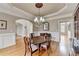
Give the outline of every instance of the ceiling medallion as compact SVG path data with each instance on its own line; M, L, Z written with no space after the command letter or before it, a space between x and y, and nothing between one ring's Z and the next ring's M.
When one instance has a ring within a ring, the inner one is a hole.
M38 8L42 8L43 4L44 3L37 3L34 5Z

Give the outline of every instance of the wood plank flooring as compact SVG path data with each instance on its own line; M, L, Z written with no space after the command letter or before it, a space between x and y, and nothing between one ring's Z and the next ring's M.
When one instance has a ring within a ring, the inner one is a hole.
M16 41L16 45L2 49L0 49L0 56L24 56L24 43L23 39L17 39ZM59 43L57 42L52 41L51 44L51 45L48 51L49 51L49 56L65 56L64 52L63 55L62 53L61 55L62 51L60 51ZM41 50L40 56L48 56L47 52L45 50ZM32 55L34 56L38 56L38 50L37 52ZM30 56L29 53L29 52L26 54Z
M24 41L21 39L17 39L16 41L16 45L2 49L0 49L0 56L24 56ZM53 48L49 49L49 51L50 53L48 54L53 55L58 55L57 49L58 43L54 42L51 43L52 47ZM42 51L41 51L40 55L43 56L48 56L47 52L44 50ZM32 55L34 56L38 56L38 50L37 52ZM52 49L54 50L51 50Z

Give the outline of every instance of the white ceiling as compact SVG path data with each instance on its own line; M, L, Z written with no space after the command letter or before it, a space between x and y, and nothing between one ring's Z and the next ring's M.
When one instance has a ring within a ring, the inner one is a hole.
M53 13L57 12L58 11L64 7L66 5L63 3L43 3L43 6L40 10L40 15L43 16ZM35 3L14 3L11 5L22 10L26 12L28 12L32 14L32 15L39 16L39 9L35 7Z
M22 3L13 3L15 4L9 3L0 3L0 13L4 13L18 17L20 17L22 19L26 19L32 21L34 20L32 19L34 19L37 14L38 16L38 11L35 7L35 4L33 3L24 3L26 4ZM57 19L57 17L60 18L58 17L62 18L62 16L65 17L63 16L69 17L67 16L71 17L70 16L72 17L74 13L75 10L76 12L77 3L59 3L61 4L57 3L44 3L44 5L42 9L41 10L41 15L45 15L44 16L46 20L50 20Z

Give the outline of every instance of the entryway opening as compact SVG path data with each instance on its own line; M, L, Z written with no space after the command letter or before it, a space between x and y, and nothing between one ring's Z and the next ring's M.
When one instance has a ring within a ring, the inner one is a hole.
M23 37L27 34L29 34L33 32L33 25L30 21L23 19L20 19L16 20L16 33L18 38L21 37Z
M62 54L67 55L69 55L70 44L71 32L71 22L63 21L65 22L60 22L59 25L59 29L60 35L59 33L60 38L59 36L60 40L60 41L59 45L61 46L59 46L61 54L64 55Z

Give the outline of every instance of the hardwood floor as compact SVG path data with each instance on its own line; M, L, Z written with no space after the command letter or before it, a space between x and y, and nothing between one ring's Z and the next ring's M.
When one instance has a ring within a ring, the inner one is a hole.
M0 49L0 55L5 56L23 56L24 54L24 47L23 40L17 40L16 43L16 45L2 49Z
M0 49L0 56L24 56L24 43L23 39L20 39L20 38L16 40L16 45L2 49ZM51 45L48 51L49 52L49 56L65 56L64 52L63 55L62 53L61 55L62 51L60 51L60 48L58 42L56 42L52 41L51 44ZM45 50L41 50L40 56L48 56L47 52ZM34 53L33 56L38 56L38 51ZM26 54L29 55L29 52Z

